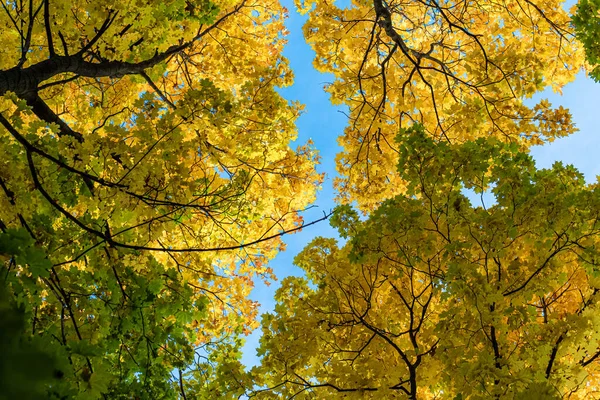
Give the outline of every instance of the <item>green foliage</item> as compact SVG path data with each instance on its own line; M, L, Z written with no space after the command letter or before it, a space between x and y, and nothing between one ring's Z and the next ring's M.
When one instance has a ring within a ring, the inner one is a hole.
M21 399L25 400L52 399L68 398L68 391L64 391L64 376L71 370L51 338L33 337L25 332L33 329L28 323L31 319L24 306L19 306L6 286L3 282L0 287L0 400L6 400Z
M24 227L16 229L10 229L4 232L0 232L0 254L11 255L13 264L19 263L27 266L32 278L35 279L39 277L46 278L49 276L49 271L52 266L51 262L47 257L45 253L40 247L36 246L33 239Z
M335 209L330 221L331 226L338 229L339 234L342 238L346 238L350 236L352 232L356 230L359 223L359 217L357 212L349 205L338 205Z
M580 40L584 47L587 61L591 67L589 74L596 82L600 82L600 0L578 0L576 12L572 17L572 21L576 29L577 38Z

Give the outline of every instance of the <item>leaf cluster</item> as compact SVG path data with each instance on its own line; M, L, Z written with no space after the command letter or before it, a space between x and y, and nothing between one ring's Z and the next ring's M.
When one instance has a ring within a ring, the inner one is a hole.
M587 61L591 67L589 74L591 78L598 82L600 81L600 30L599 26L600 12L600 2L593 0L582 0L577 3L576 11L572 18L573 23L575 27L578 39L581 41L584 47Z

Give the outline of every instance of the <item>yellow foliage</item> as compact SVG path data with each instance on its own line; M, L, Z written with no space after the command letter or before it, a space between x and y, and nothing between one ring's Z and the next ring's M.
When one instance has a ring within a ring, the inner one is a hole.
M363 211L371 210L386 198L402 192L406 186L394 174L398 149L393 140L400 130L418 121L434 137L456 142L491 136L526 147L575 132L568 110L553 110L545 100L530 109L522 101L549 87L556 91L573 79L582 66L584 55L574 37L569 17L558 0L548 1L527 0L491 2L375 0L369 1L352 0L349 8L340 8L332 1L314 0L296 3L302 12L309 12L309 19L304 28L305 37L316 53L314 64L320 71L332 73L336 79L327 88L333 103L349 107L349 123L339 142L343 150L336 160L341 177L337 182L340 199L347 204L355 200Z

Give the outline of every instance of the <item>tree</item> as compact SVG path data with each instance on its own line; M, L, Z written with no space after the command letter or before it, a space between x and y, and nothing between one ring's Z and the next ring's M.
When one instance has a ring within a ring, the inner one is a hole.
M272 277L266 262L283 247L279 235L302 227L300 212L310 204L321 178L314 168L319 159L310 144L289 148L296 135L294 122L302 107L282 99L274 88L290 84L292 75L282 54L285 10L275 1L113 1L87 2L31 0L2 2L0 14L0 125L0 252L4 266L3 283L27 316L27 336L40 337L68 362L62 367L60 384L52 383L48 396L75 398L174 398L207 384L193 366L234 354L240 335L255 327L256 304L247 298L254 277Z
M576 29L577 37L582 43L585 50L586 60L590 67L590 75L596 82L600 81L600 29L598 28L600 15L600 3L597 1L582 0L577 3L576 11L573 17L573 23Z
M275 313L263 317L262 365L254 370L256 381L252 398L379 398L508 399L597 398L600 388L600 323L599 319L600 266L598 261L600 238L600 192L597 184L586 185L582 175L572 167L557 163L550 169L537 170L531 157L520 151L518 146L490 138L456 144L433 140L417 125L400 132L398 176L409 183L407 193L387 200L363 222L350 206L340 206L332 220L348 243L340 247L334 239L316 238L294 261L306 271L306 278L287 278L278 292ZM490 189L495 197L494 205L473 206L463 194L464 187L479 193Z
M326 87L333 103L346 105L349 110L349 124L340 140L343 151L338 157L338 170L342 176L337 183L342 201L349 203L355 200L363 211L372 210L383 200L402 192L404 185L393 172L398 156L394 139L399 129L420 122L429 134L453 142L491 136L526 147L574 132L568 111L560 107L554 110L546 99L531 108L522 101L547 88L559 89L574 78L582 63L582 53L574 36L569 16L561 7L561 1L522 0L493 2L479 1L474 2L425 0L411 1L394 0L351 1L349 8L342 8L329 1L299 0L296 4L310 16L304 30L306 39L316 52L315 65L319 70L334 74L335 80Z

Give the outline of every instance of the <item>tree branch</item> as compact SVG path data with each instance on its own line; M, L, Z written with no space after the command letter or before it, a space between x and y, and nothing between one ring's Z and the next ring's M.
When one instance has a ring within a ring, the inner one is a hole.
M53 41L51 29L50 16L49 4L50 0L43 0L44 8L44 22L47 40L48 45L49 57L51 58L55 56L55 53Z

